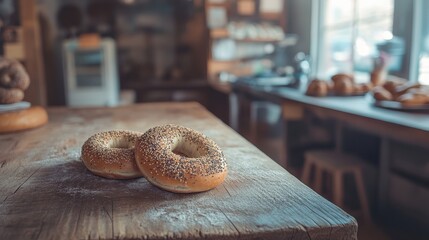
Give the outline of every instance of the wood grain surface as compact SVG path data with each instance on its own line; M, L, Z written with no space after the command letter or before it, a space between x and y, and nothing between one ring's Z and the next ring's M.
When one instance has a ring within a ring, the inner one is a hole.
M187 239L356 239L357 225L355 219L311 190L265 155L196 103L155 103L116 108L72 109L60 108L48 109L50 123L38 129L12 134L0 135L0 239L168 239L172 238ZM80 161L81 146L88 137L97 132L116 129L124 129L144 132L151 127L167 123L180 124L202 132L216 141L224 151L229 165L229 174L225 182L214 190L196 194L175 194L158 189L143 178L131 180L108 180L91 174Z

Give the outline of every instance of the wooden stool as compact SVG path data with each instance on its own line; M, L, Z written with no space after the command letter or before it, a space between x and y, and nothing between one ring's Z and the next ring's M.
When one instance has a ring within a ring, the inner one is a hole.
M314 190L319 193L322 193L322 188L323 184L322 179L322 174L324 170L333 176L333 202L339 207L344 209L344 189L343 178L345 174L352 174L356 183L358 196L361 208L360 210L363 216L366 221L371 221L371 219L368 202L366 191L363 180L362 173L362 160L356 157L342 153L337 152L330 150L317 150L306 152L302 180L306 185L310 186L310 172L313 165L315 169L315 183Z

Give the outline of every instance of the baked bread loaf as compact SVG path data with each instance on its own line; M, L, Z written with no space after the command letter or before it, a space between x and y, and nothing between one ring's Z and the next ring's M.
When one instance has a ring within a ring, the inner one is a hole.
M388 101L393 100L393 95L391 93L381 86L379 86L374 88L372 94L375 100L376 99L378 101Z
M421 86L421 84L412 83L408 83L406 84L400 85L395 88L395 96L399 97L404 94L408 93L410 90L415 89L419 89Z
M48 119L47 113L45 109L41 107L31 107L23 110L1 113L0 114L0 133L6 133L24 130L30 129L34 128L39 127L47 123Z
M398 95L397 94L397 88L401 86L406 84L407 82L404 81L399 79L389 79L389 80L385 82L382 86L394 96Z
M306 95L313 96L322 97L328 95L329 87L327 82L322 80L314 79L316 80L311 81L307 88Z
M332 76L331 79L333 81L326 81L315 79L309 83L306 91L306 95L313 96L322 97L328 95L347 96L362 95L367 93L373 89L374 84L370 82L366 83L356 83L353 76L348 74L340 73Z
M425 94L419 93L406 93L398 97L397 101L399 101L403 106L407 106L411 107L412 106L416 106L423 105L429 103L429 96Z
M354 77L352 75L343 73L340 73L333 75L331 78L335 85L338 82L346 81L350 81L350 82L354 83Z
M353 94L357 95L358 94L364 94L368 92L372 89L372 83L363 83L359 84L355 84L354 87Z
M354 93L354 89L355 90L353 81L349 78L344 78L334 81L334 92L338 95L350 95Z
M373 85L378 86L384 84L384 83L386 80L387 72L385 71L375 71L371 73L370 77L370 81Z
M386 101L386 100L399 102L402 106L407 107L413 107L422 105L429 104L429 87L416 83L406 82L404 79L396 78L387 81L381 86L374 88L372 94L375 100L380 101Z

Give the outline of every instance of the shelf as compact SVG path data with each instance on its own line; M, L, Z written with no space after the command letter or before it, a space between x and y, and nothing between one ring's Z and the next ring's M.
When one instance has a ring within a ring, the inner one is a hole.
M230 35L226 29L213 29L215 30L211 30L210 34L211 38L215 40L218 39L229 39L233 40L237 42L250 43L267 43L280 44L284 46L290 46L295 45L297 41L297 37L294 35L288 35L283 38L284 39L256 38L246 38L240 39L234 38Z
M254 38L247 38L239 39L231 37L228 32L226 32L219 30L212 31L214 30L212 30L210 35L212 39L231 39L238 42L255 43L275 43L280 42L285 40L283 39L266 39L258 38L260 39Z
M230 94L232 91L232 87L230 83L222 83L218 81L213 79L209 79L208 83L211 88L218 91L223 93L226 94Z
M137 80L131 81L126 81L121 84L124 89L150 90L180 90L195 89L199 89L207 87L208 85L207 81L204 79L198 79L194 80L188 81L183 80L167 81L155 81L150 82L136 81Z
M255 39L248 38L246 39L232 39L238 42L253 43L276 43L281 42L285 39L261 39L263 38Z
M250 61L255 60L267 59L272 56L272 53L268 53L268 54L257 55L253 56L248 56L234 59L228 60L224 60L212 59L210 60L216 62L229 63L235 63L246 62Z

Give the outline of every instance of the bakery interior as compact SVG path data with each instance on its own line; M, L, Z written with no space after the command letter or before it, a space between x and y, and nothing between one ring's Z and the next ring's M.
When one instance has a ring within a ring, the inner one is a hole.
M55 122L52 111L102 111L161 102L165 106L181 103L196 102L310 188L358 220L358 239L427 239L429 231L429 96L429 29L428 0L177 0L0 0L0 94L0 119L10 113L37 106L44 119L30 127L7 129L7 123L0 123L0 149L5 152L0 171L6 169L12 139L23 139ZM9 82L27 73L31 85L22 87L14 96ZM0 223L0 236L11 233L4 218ZM0 199L0 215L5 211ZM0 190L6 187L0 180Z

